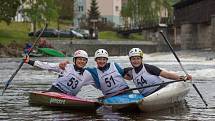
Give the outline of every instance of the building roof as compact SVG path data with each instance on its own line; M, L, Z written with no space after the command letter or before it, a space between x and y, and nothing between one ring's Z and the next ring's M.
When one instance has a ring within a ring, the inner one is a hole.
M181 0L181 1L173 5L174 8L177 9L185 7L193 4L199 2L203 0Z

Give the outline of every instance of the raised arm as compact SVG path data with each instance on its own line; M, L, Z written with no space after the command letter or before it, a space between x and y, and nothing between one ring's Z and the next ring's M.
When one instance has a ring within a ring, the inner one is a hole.
M51 63L38 61L30 60L29 56L26 57L24 62L30 64L28 65L32 65L32 66L47 70L52 71L58 72L62 72L63 69L61 69L59 63Z

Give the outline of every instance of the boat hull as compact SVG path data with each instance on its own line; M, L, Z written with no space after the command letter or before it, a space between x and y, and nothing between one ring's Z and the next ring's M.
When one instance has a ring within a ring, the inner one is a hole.
M114 101L110 102L104 102L105 106L106 105L112 106L112 109L115 110L123 111L124 110L129 111L127 110L138 111L148 112L155 111L171 107L176 105L180 102L184 100L185 96L188 94L190 87L189 89L189 84L185 82L176 82L174 83L168 84L168 85L161 89L146 97L144 97L140 99L140 97L136 98L136 97L130 102L126 101L124 102L122 98L121 100L123 101L120 103L116 101L118 103L114 103ZM122 95L120 95L116 98L119 98L120 99ZM124 94L127 95L129 94ZM132 94L134 94L133 92Z
M31 92L29 96L29 104L33 105L44 106L59 108L69 109L84 110L95 110L101 106L101 103L95 101L84 99L79 98L74 96L70 96L62 93L52 92Z
M179 102L183 101L185 97L188 93L190 89L189 87L190 87L188 83L184 82L177 82L169 84L167 86L148 96L144 98L138 102L138 106L141 111L148 112L154 111L162 109L168 108L178 103Z
M42 53L41 54L50 56L55 57L65 57L65 56L62 52L55 50L51 48L38 48L38 52Z

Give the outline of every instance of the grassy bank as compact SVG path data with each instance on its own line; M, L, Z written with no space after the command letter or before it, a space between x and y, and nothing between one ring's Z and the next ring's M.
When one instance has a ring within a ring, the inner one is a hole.
M30 23L24 22L12 22L12 23L8 25L4 22L0 22L0 43L4 45L7 45L14 41L19 44L23 44L27 41L31 40L33 38L28 37L28 33L31 31L31 27ZM50 28L57 28L57 23L55 22L50 22L48 26ZM67 28L68 28L69 25L67 24L60 24L60 29ZM43 28L43 25L39 26L37 26L37 29Z
M28 32L30 32L30 27L31 27L30 23L24 22L26 23L18 22L12 22L12 23L8 25L4 22L0 22L0 44L7 45L11 43L12 42L16 41L16 43L23 45L28 41L32 39L33 38L28 37ZM130 38L124 38L123 36L119 35L115 32L109 31L105 31L103 32L99 32L99 39L116 40L128 40L126 39L133 40L144 40L142 35L136 34L132 34L128 37ZM49 22L48 28L57 28L57 23L55 22L51 22L50 24ZM60 24L60 29L65 29L69 27L69 24ZM42 24L41 26L37 26L37 29L43 28ZM55 39L54 37L53 39Z
M5 24L7 23L1 22L0 23L0 43L4 45L7 45L12 42L15 41L20 44L27 41L28 39L29 41L29 37L27 35L28 31L29 33L30 28L30 24L28 23L21 23L13 22L9 25Z

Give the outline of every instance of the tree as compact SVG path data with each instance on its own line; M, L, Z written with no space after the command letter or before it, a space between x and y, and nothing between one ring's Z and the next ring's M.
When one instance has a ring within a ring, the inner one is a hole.
M138 26L145 24L157 23L159 20L159 13L163 7L167 9L170 14L172 13L172 8L170 2L172 0L128 0L127 4L122 8L121 14L124 19L126 19L130 18L131 20L131 24L135 25L135 26L139 25Z
M91 0L90 10L88 10L88 22L90 37L91 38L97 38L98 36L97 37L98 33L96 32L98 32L97 28L98 28L96 24L98 21L100 17L100 13L98 9L97 1L95 0ZM94 34L94 37L93 36Z
M28 0L24 3L29 7L24 8L24 11L27 17L31 20L33 27L32 27L34 32L35 30L36 32L36 24L40 25L42 23L48 22L52 21L57 20L57 19L59 15L58 16L59 5L58 7L55 0Z
M121 15L123 20L123 24L125 27L129 27L129 17L131 17L131 14L127 5L123 5L125 6L122 6Z
M91 21L94 20L98 20L100 17L100 13L98 9L98 6L96 0L91 0L90 10L88 10L88 22L89 24L87 25L91 25Z
M60 23L62 23L66 21L64 20L69 20L69 24L72 24L72 21L74 17L74 0L56 0L58 7L59 5L58 15L59 13L58 23L57 21L58 25L58 29L60 29ZM65 23L68 24L68 21Z
M66 20L72 20L74 15L74 0L57 0L57 4L60 6L59 9L59 19Z
M21 5L20 0L0 0L0 6L1 4L0 9L0 21L4 21L8 24L10 24L11 20L16 16L16 13L20 5Z

